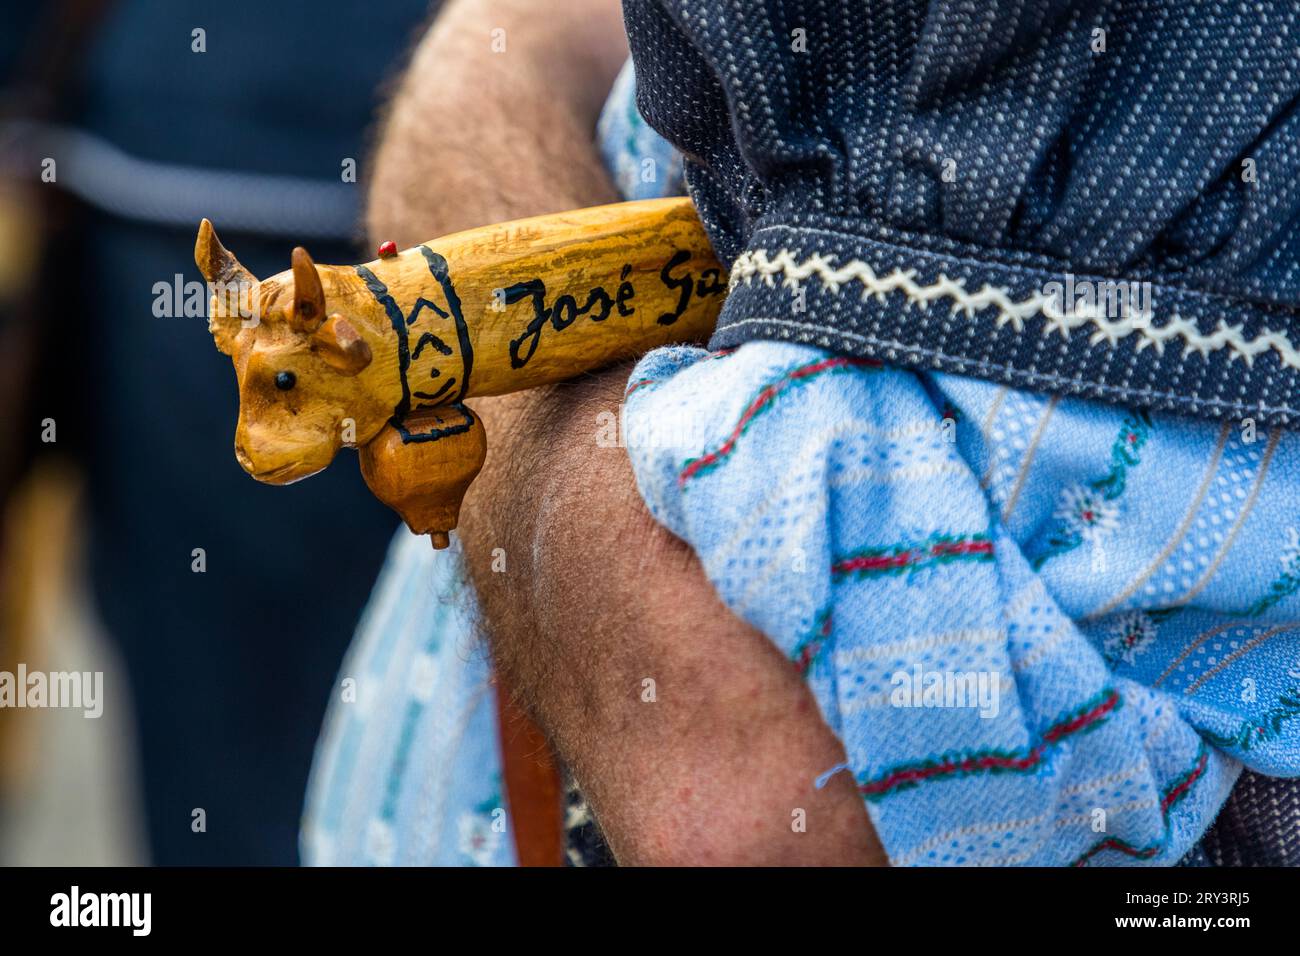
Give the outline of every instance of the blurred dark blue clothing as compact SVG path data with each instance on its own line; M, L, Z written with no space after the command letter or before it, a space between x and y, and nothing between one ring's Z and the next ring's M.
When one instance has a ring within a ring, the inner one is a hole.
M76 300L50 295L51 319L81 328L81 353L92 374L74 430L87 447L89 469L91 572L103 621L125 654L137 708L152 859L161 864L288 864L296 861L298 824L310 761L332 683L397 519L370 496L348 451L326 472L290 489L258 485L238 467L232 450L238 401L231 360L215 351L203 318L155 318L154 283L201 280L192 260L194 228L166 228L120 216L92 215L80 237ZM428 2L273 4L234 0L217 6L200 2L114 3L88 55L73 123L136 158L212 169L294 175L337 186L344 158L356 158L361 179L380 83L395 71L429 11ZM221 230L222 239L256 275L287 269L294 240ZM355 262L354 242L308 242L317 262ZM193 809L206 810L206 833L191 832ZM206 573L190 570L195 547L206 551ZM192 52L192 30L205 29L206 53ZM362 184L351 186L360 210Z

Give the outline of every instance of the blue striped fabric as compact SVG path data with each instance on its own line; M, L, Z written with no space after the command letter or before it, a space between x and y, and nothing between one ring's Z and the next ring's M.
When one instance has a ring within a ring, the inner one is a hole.
M311 774L301 836L301 856L307 865L513 865L515 859L499 766L495 701L486 650L474 636L472 591L463 583L458 549L438 552L403 528L396 535L383 571L336 684Z
M894 864L1170 864L1186 853L1209 825L1244 763L1268 775L1300 776L1300 539L1300 438L1137 413L940 374L921 376L793 344L756 342L727 353L678 348L652 352L633 372L625 413L628 445L642 494L656 518L692 546L726 606L768 636L804 672L826 719L847 747L848 763Z

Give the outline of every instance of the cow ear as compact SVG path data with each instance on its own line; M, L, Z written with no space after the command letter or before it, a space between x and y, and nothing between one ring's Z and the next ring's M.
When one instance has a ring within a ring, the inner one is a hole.
M372 359L372 353L367 343L354 326L343 315L335 314L330 316L312 336L313 347L326 363L342 374L351 376L359 373L369 365Z
M213 337L214 343L218 351L228 356L235 357L238 349L237 338L239 331L239 326L224 319L219 319L214 315L210 315L208 327L209 332Z
M325 316L325 297L320 278L313 260L304 248L298 246L292 251L291 262L294 282L293 309L290 317L291 325L300 331L313 332L320 326Z

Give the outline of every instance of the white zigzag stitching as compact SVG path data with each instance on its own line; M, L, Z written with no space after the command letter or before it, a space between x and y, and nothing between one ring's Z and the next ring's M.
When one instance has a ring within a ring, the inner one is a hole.
M1203 335L1194 323L1174 313L1163 326L1152 326L1149 316L1138 314L1113 321L1098 309L1061 311L1055 297L1037 293L1020 302L1012 301L1006 289L985 285L976 293L967 291L964 281L941 274L933 284L921 286L914 281L915 270L898 270L879 278L869 265L856 259L837 269L833 264L834 257L813 253L800 264L789 250L783 249L770 259L765 249L744 252L734 261L730 278L730 289L757 276L774 288L776 275L782 275L785 288L797 289L800 282L815 275L829 292L837 295L841 287L855 280L863 286L862 299L872 295L882 302L889 292L903 291L911 304L925 305L944 298L953 299L952 314L962 311L969 318L989 307L997 307L996 325L1000 328L1010 322L1017 332L1023 331L1024 320L1041 314L1048 320L1042 330L1044 337L1055 331L1067 339L1071 330L1090 323L1096 327L1089 341L1094 345L1104 340L1113 345L1130 334L1139 334L1138 352L1151 345L1162 354L1166 340L1182 336L1188 349L1207 357L1213 352L1228 348L1232 359L1243 359L1249 367L1258 353L1275 349L1284 365L1300 370L1300 354L1284 333L1268 330L1250 340L1241 335L1242 324L1231 326L1221 319L1213 334Z

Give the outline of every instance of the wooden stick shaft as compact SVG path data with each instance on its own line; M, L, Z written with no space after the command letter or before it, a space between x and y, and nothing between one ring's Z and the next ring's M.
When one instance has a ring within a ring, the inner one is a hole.
M259 281L221 245L209 221L202 222L195 247L196 262L213 287L209 327L219 348L233 359L240 394L235 453L249 474L273 484L294 482L325 468L344 444L360 449L363 474L374 493L401 513L414 531L432 534L438 546L456 524L461 498L484 461L486 436L463 400L557 383L669 343L707 341L727 292L725 274L688 199L666 199L594 207L467 230L356 266L316 265L304 249L294 249L291 269Z
M407 316L424 298L451 315L426 307L408 328L432 331L451 352L417 335L410 342L407 375L415 392L437 394L413 383L467 378L468 386L460 397L501 394L552 383L671 342L708 339L726 292L726 277L688 200L673 199L617 204L488 226L448 236L364 265ZM456 305L445 301L453 291L465 326L454 329ZM439 258L446 264L447 283L438 282Z

